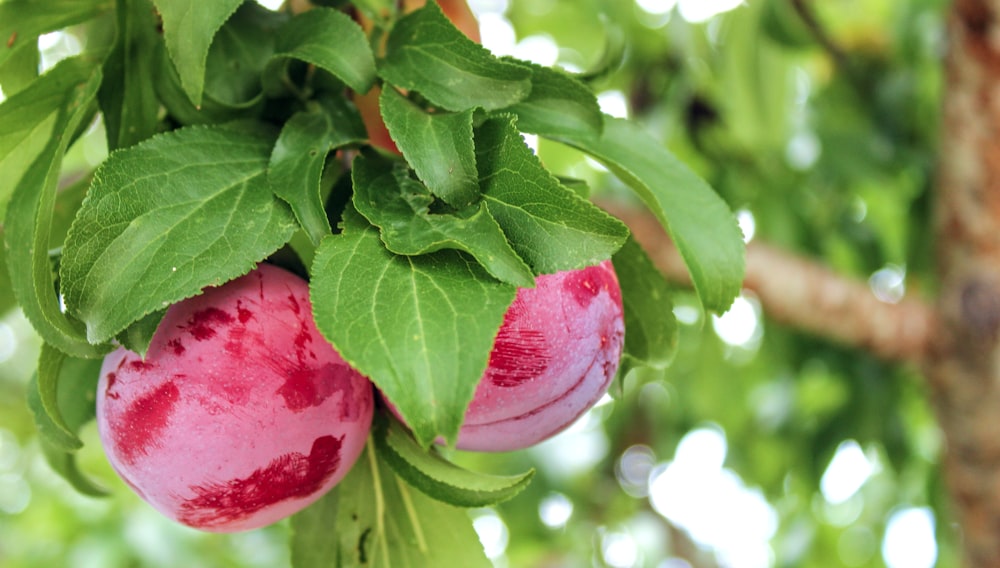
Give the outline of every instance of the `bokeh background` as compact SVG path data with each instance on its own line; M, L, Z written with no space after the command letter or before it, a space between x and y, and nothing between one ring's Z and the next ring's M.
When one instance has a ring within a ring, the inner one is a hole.
M956 531L949 518L938 466L941 442L921 379L914 370L772 323L749 291L723 316L703 313L693 293L678 287L675 310L680 329L678 353L666 371L636 371L624 378L616 398L607 398L563 435L530 450L500 455L455 454L455 459L472 468L502 473L538 468L533 484L511 503L469 512L489 556L500 567L588 566L673 568L858 567L922 568L956 566ZM933 182L943 49L942 0L471 0L489 50L588 74L605 112L639 121L712 184L737 212L744 234L814 258L837 272L869 282L870 292L886 303L932 291L929 188ZM79 495L52 471L42 457L24 398L41 343L7 297L0 298L0 566L6 567L287 567L287 524L238 535L201 534L165 520L127 491L104 460L92 425L85 429L80 469L111 492L104 500ZM599 165L570 149L528 137L550 170L587 181L605 199L629 200L626 190ZM75 147L66 163L67 180L90 169L107 154L98 122ZM86 47L71 32L42 36L43 68Z

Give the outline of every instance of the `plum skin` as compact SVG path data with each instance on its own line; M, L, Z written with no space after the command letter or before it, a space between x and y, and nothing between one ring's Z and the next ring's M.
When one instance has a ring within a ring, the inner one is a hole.
M213 532L233 532L265 526L297 512L323 495L345 476L364 448L373 415L373 392L369 380L350 367L314 327L307 283L297 276L264 263L249 274L171 306L156 331L145 359L121 347L107 356L102 365L97 396L97 425L106 456L117 473L137 494L165 515L191 527Z
M458 436L456 447L463 450L493 452L512 451L535 445L561 432L595 404L607 391L617 372L624 341L624 320L620 286L611 261L605 261L595 266L538 276L535 288L519 288L515 300L506 312L491 352L487 370L478 384ZM391 402L387 405L397 417L401 417Z

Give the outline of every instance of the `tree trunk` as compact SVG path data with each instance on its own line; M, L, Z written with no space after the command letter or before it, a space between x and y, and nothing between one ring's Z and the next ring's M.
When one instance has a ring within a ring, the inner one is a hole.
M946 67L936 228L940 282L938 327L934 330L924 370L932 388L933 400L946 441L943 466L956 518L962 528L962 546L968 567L1000 567L1000 18L1000 0L955 0L948 15L947 29L949 41Z

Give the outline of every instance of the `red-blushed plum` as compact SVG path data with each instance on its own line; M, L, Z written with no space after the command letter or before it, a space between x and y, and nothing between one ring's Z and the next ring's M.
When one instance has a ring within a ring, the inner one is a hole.
M145 360L122 347L107 356L102 366L97 399L97 419L100 436L108 459L119 475L137 494L167 516L192 527L212 532L232 532L265 526L294 513L316 500L345 476L363 450L373 414L373 391L369 380L347 365L318 331L313 322L307 282L279 268L263 264L249 274L170 307L156 331Z
M486 372L478 385L458 436L457 447L466 450L500 452L526 448L552 437L569 426L605 394L617 372L624 340L624 321L620 287L611 261L586 268L539 276L533 289L519 289L515 300L506 313L493 347Z

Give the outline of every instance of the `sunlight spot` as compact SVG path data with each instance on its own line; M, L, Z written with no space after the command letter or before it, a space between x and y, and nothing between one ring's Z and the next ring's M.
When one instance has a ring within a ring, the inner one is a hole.
M730 309L720 316L712 315L713 328L720 339L727 344L734 346L747 346L759 338L761 332L759 323L760 319L760 305L755 299L742 295L735 299Z
M5 323L0 322L0 364L7 361L15 354L17 347L17 338L11 326Z
M281 7L285 0L256 0L259 4L270 10L277 10Z
M749 210L745 209L741 209L735 213L738 224L743 234L744 243L748 243L753 239L755 232L755 218Z
M595 406L586 413L563 432L533 447L528 450L539 463L540 468L545 470L548 474L557 478L568 478L591 470L607 455L610 443L601 425L604 408Z
M43 34L38 37L38 44L41 56L40 69L42 73L55 65L60 61L67 58L78 54L82 52L82 46L79 40L72 34L61 31L51 32L52 33Z
M889 568L931 568L935 564L937 557L937 547L935 537L935 519L932 511L926 507L901 509L893 513L888 522L882 546L882 555Z
M601 542L601 548L603 559L607 565L616 568L629 568L635 566L639 559L639 553L637 544L630 534L623 532L608 532L602 535Z
M906 273L905 268L894 265L887 265L887 266L873 273L869 279L869 284L870 288L874 294L880 301L888 303L895 304L902 300L905 294L905 277Z
M648 496L648 488L649 476L656 461L655 453L649 446L638 444L630 447L624 451L615 465L615 474L620 486L630 496L640 498Z
M516 45L516 34L514 29L510 22L501 14L493 13L485 13L479 19L481 35L482 45L497 56L509 55L513 53Z
M0 512L11 515L15 515L21 513L28 507L32 495L31 488L23 476L17 473L0 474Z
M636 4L644 11L649 14L658 16L666 14L674 8L678 1L679 0L636 0Z
M601 111L612 116L619 118L628 118L628 111L627 98L623 92L616 90L610 90L598 94L597 98Z
M544 525L552 529L558 529L564 527L571 517L573 513L574 507L571 500L561 493L556 492L552 492L541 501L539 505L539 516Z
M743 0L680 0L678 6L680 14L686 21L693 23L700 23L705 22L718 15L734 9L744 3Z
M478 536L486 554L491 559L495 559L503 555L507 548L509 540L509 532L507 526L497 513L491 509L484 509L479 511L473 522L473 526Z
M674 315L680 323L688 325L695 325L701 320L701 311L692 306L680 305L675 305L673 309Z
M873 467L858 443L854 440L846 440L839 445L835 453L821 479L821 490L826 500L832 504L842 503L855 494L869 478L873 472Z
M20 462L22 454L22 449L13 433L6 429L0 427L0 472L8 472L13 470Z
M794 135L788 142L785 149L785 159L789 166L795 170L802 171L809 169L815 164L821 154L822 148L819 139L814 132L804 131Z
M469 0L468 4L471 10L477 18L481 18L485 14L504 14L507 10L509 6L509 0Z
M525 133L521 133L522 138L527 146L531 149L533 153L537 154L539 145L539 139L538 135L531 134Z
M559 48L555 41L548 34L537 34L526 37L521 40L513 47L512 54L515 57L548 67L554 65L558 59L559 55Z
M692 430L680 441L673 461L661 464L654 469L650 477L650 503L656 511L687 532L696 543L714 552L722 564L735 568L765 568L773 565L774 557L769 542L777 530L778 520L777 514L758 488L749 489L736 473L723 467L727 446L723 432L715 427Z

